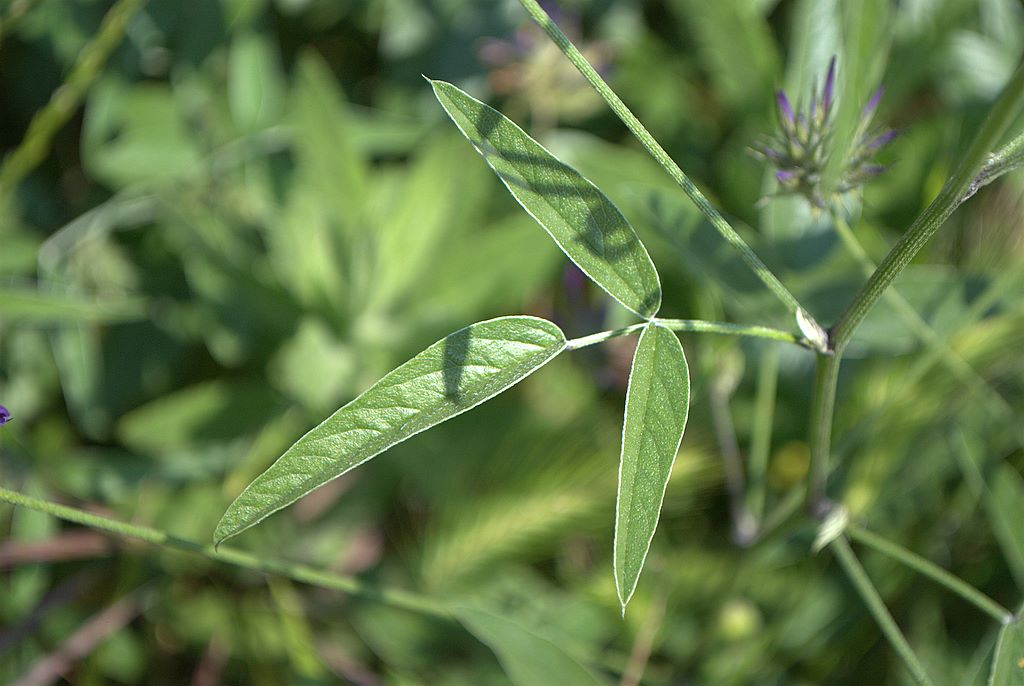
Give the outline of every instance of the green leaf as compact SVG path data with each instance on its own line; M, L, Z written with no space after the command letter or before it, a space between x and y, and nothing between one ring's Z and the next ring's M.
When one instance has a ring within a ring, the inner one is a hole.
M233 39L229 59L228 103L233 119L240 130L247 133L258 131L279 122L286 100L286 87L278 57L271 42L264 36L254 33L242 32Z
M254 480L229 507L215 530L217 544L254 525L318 487L414 435L478 405L517 383L561 352L567 343L560 328L546 320L525 316L510 316L477 323L448 335L390 373L296 442L265 472Z
M1019 610L1015 621L1004 626L1000 633L993 660L988 686L1024 686L1024 621L1021 617L1024 612L1024 606Z
M534 686L538 684L558 684L562 686L598 686L605 683L558 646L517 623L481 610L464 608L454 608L454 614L472 634L494 651L511 682L517 686Z
M614 560L616 587L623 610L634 592L657 525L665 492L686 423L689 403L689 371L682 347L674 332L653 322L643 329L634 357L627 392L616 513Z
M468 95L450 83L430 81L438 100L458 127L485 159L523 208L544 228L572 261L602 288L627 308L645 318L651 318L661 307L661 289L658 275L647 251L622 213L597 187L573 169L559 160L501 113Z

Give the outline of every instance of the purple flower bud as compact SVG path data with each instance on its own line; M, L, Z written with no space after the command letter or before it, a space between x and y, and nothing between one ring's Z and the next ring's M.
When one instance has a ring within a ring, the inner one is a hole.
M776 92L776 100L779 113L781 118L786 122L793 125L794 118L794 114L791 106L784 92L780 90Z
M779 183L786 184L792 182L796 177L796 173L791 171L777 170L775 173L776 178Z
M869 101L864 107L861 114L862 118L866 119L871 117L877 107L884 92L884 88L880 86L873 94Z
M887 167L883 165L865 165L860 168L860 173L867 178L878 176L886 171Z
M0 404L0 426L4 425L12 418L10 413L6 407Z
M822 97L822 113L827 116L833 103L833 96L836 62L836 58L834 55L830 61L824 86Z
M899 132L895 130L889 130L877 136L865 144L865 147L869 150L876 150L886 145L899 135Z

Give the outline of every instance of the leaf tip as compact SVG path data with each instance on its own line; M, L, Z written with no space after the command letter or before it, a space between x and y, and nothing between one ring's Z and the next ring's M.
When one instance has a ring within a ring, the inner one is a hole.
M233 525L225 521L227 512L217 525L213 534L213 546L216 551L222 544L229 539L240 533L240 529Z
M636 586L635 579L632 588L628 589L625 586L625 580L623 579L616 573L616 577L615 581L617 598L619 602L622 617L624 618L626 609L630 601Z

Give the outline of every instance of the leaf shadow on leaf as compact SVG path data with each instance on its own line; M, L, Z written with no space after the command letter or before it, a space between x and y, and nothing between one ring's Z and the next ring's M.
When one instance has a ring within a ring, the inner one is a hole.
M611 264L615 264L630 256L634 248L629 238L638 239L624 216L597 187L589 183L578 185L538 182L536 178L526 180L500 172L490 159L495 156L507 161L537 169L548 169L557 174L579 174L573 168L553 157L506 149L499 150L488 143L486 148L474 141L474 146L508 186L539 194L557 207L559 198L574 198L580 200L586 207L583 236L576 244L580 245L594 256ZM473 122L485 142L489 142L502 120L502 115L495 110L486 107ZM629 230L617 232L624 240L616 244L607 242L606 238L616 236L602 232L602 226L614 223L599 215L607 213L609 207L613 208ZM656 291L642 294L640 311L648 311L660 303L661 293Z
M460 399L460 387L464 366L468 357L471 336L469 327L457 331L445 337L443 355L443 378L446 398L456 402Z

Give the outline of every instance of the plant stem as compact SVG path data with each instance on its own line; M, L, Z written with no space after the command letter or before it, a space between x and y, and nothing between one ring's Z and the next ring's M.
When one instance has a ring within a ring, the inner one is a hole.
M833 421L834 407L841 357L838 352L834 355L817 355L815 377L810 418L810 468L808 492L808 503L810 511L817 517L822 517L827 514L831 504L827 496L827 482L830 469L831 435Z
M1014 620L1013 614L990 598L962 580L926 559L893 542L889 541L866 529L850 523L846 529L851 538L883 554L893 558L937 582L989 615L1002 624L1008 624Z
M40 499L0 487L0 501L44 513L60 519L121 536L132 538L163 547L200 555L207 558L255 571L283 576L299 582L342 592L414 612L447 619L452 617L444 606L429 599L403 590L378 588L352 577L272 558L266 558L223 546L217 548L177 537L156 529L131 524Z
M76 111L88 89L98 77L108 57L121 41L129 19L147 0L119 0L105 15L96 37L82 49L66 81L54 91L48 103L33 116L24 138L17 148L5 159L0 170L0 204L22 179L44 159L54 136Z
M747 547L754 542L757 532L757 525L748 508L745 497L746 490L745 475L729 403L731 390L722 388L723 384L713 381L709 385L709 407L722 459L726 488L729 500L734 542L741 547Z
M954 174L948 179L941 192L913 223L903 236L884 258L881 264L854 298L832 330L831 341L833 349L840 354L863 319L893 281L911 261L958 206L973 192L972 188L990 152L1024 106L1024 62L1016 70L999 98L991 109L984 123Z
M795 313L800 306L796 299L688 177L590 64L582 54L557 26L535 0L519 0L523 8L558 47L658 163L662 166L719 233L738 251L744 260L762 282L785 304L789 311Z
M906 666L914 680L920 686L934 686L934 682L929 677L915 654L898 627L864 569L860 564L844 536L839 536L829 544L836 557L860 595L882 631Z
M805 339L789 332L762 326L751 326L728 323L699 320L687 320L654 318L653 321L673 331L701 333L712 333L760 338L791 343L807 347ZM646 326L647 321L614 330L601 332L570 340L567 343L566 350L573 350L597 344L613 338L638 333Z
M770 347L765 350L759 367L755 405L750 444L748 506L750 512L757 522L763 522L767 489L767 472L772 435L780 356L778 347Z
M991 183L1000 177L1009 172L1024 166L1024 133L1021 133L1005 146L990 156L972 184L969 194L973 195L979 189Z

